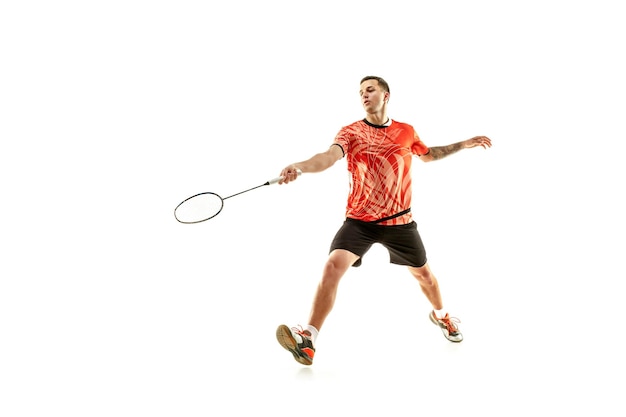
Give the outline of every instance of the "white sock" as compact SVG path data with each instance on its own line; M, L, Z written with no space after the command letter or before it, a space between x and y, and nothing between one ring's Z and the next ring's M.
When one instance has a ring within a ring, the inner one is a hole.
M305 330L308 330L311 334L311 339L314 345L318 336L319 332L315 327L309 324L309 325L306 326Z
M443 309L439 309L441 310L434 310L435 314L436 317L440 319L444 317L448 313Z

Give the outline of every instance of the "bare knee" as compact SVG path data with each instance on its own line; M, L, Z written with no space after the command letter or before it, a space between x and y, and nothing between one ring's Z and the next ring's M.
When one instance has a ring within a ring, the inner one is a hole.
M337 250L339 251L334 251L328 259L324 266L323 273L322 282L337 283L345 273L350 266L359 258L349 252Z
M427 263L423 267L408 267L411 273L418 281L421 285L426 286L431 286L436 285L436 280Z
M324 266L322 280L323 283L337 283L343 275L345 273L345 269L341 268L334 259L329 259Z

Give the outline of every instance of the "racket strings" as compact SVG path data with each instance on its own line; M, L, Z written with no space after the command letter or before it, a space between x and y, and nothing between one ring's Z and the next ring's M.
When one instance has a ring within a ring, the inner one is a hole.
M182 223L196 223L204 221L216 216L223 209L223 199L218 195L214 193L206 192L191 197L181 203L175 210L175 216L178 221Z

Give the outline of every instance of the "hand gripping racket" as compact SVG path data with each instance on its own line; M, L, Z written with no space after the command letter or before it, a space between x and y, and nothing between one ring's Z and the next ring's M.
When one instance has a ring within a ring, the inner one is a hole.
M225 200L261 187L278 183L284 177L280 176L266 182L262 184L226 197L222 197L214 192L205 192L194 195L184 200L175 207L174 214L176 220L181 223L188 224L200 223L210 219L216 216L222 211ZM302 173L298 168L297 173L299 177Z

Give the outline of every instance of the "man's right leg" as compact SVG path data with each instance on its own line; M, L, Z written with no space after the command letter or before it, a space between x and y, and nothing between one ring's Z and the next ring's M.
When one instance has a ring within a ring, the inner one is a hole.
M314 327L319 331L334 305L339 282L345 273L354 262L359 259L359 256L342 249L337 249L332 251L324 267L323 274L317 288L316 292L312 305L308 324ZM313 360L315 350L310 332L302 328L290 327L286 325L280 325L276 332L277 339L281 346L292 354L295 360L304 365L311 365Z
M338 288L339 282L348 269L359 259L359 256L343 249L337 249L332 251L324 267L322 278L318 285L309 316L309 324L313 326L319 331L334 305Z

